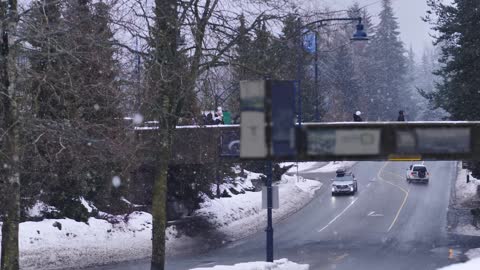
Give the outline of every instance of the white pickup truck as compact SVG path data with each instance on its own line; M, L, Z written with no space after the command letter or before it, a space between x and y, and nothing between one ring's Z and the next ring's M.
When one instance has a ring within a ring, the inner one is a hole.
M411 165L409 169L407 170L406 179L408 183L417 182L429 183L429 173L425 165L421 164L413 164L415 165Z

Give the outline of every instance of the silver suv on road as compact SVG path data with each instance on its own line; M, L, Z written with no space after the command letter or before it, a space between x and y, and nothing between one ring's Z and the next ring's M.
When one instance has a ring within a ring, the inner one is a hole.
M337 176L333 179L332 180L332 196L334 196L338 194L349 194L353 195L358 189L357 181L355 177L352 173L348 173L340 174L337 173Z

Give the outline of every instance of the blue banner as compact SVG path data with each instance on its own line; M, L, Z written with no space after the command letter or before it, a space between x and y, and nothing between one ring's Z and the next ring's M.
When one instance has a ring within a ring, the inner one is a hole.
M305 50L310 53L315 53L316 49L316 37L315 33L311 33L307 33L304 35L303 36L303 45Z
M271 81L271 94L272 136L272 145L273 155L276 157L292 157L296 155L295 119L295 81Z

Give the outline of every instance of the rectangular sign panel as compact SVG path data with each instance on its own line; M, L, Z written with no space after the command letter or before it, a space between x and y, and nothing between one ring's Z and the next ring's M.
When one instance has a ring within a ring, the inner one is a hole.
M471 152L471 133L469 128L442 128L432 127L430 128L417 128L406 131L402 130L396 131L396 135L397 153L412 154L410 153L427 154L463 154Z
M353 129L349 130L345 129L318 129L316 130L307 130L307 154L310 155L376 155L380 154L381 136L381 129Z
M414 131L415 130L398 130L400 131L396 131L396 139L397 149L396 153L403 154L412 154L417 152L416 141L416 135Z
M279 187L277 186L272 186L272 209L278 209L279 207ZM268 208L267 193L267 188L265 185L262 189L262 209L266 209Z
M271 104L272 134L271 143L272 141L272 155L276 157L292 157L296 155L295 132L295 85L294 81L271 81Z
M241 158L267 158L267 146L265 114L265 102L266 88L265 81L240 81L241 111L240 154Z
M381 131L378 129L354 129L350 130L336 130L336 139L335 154L340 155L376 155L380 154L380 137Z
M470 128L416 128L417 144L417 149L419 153L431 154L440 153L453 153L457 154L462 153L468 153L471 151L470 146Z
M308 130L306 136L307 134L307 155L335 155L336 134L334 129L319 129L317 130Z

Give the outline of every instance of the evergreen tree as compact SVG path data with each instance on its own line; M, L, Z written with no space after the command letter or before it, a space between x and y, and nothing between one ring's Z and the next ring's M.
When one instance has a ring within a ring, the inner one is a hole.
M440 68L438 60L438 47L433 48L425 48L420 62L416 67L415 72L414 90L415 92L414 96L416 100L417 113L416 120L429 121L440 120L447 117L447 113L441 108L435 108L433 104L425 97L435 91L435 84L439 81L439 77L433 73Z
M235 62L234 60L235 66L234 71L236 79L240 80L244 80L251 77L253 72L251 70L249 66L251 62L252 56L251 57L252 38L250 32L247 31L246 27L246 23L244 15L242 14L239 19L239 24L238 28L239 40L235 47L234 51L235 55Z
M305 74L305 65L308 64L307 54L301 49L303 45L299 35L301 31L302 22L295 14L289 14L283 21L283 26L281 34L279 38L275 40L277 50L276 54L280 62L280 65L277 77L286 80L293 80L297 79L298 73Z
M480 104L480 94L477 87L480 83L480 56L478 52L480 48L478 41L480 34L478 30L480 26L480 14L478 10L480 7L480 2L473 0L456 0L451 4L443 4L438 1L430 0L429 5L435 14L435 19L426 17L434 26L434 30L438 31L439 35L436 40L436 45L441 46L440 69L435 73L441 77L441 81L436 85L437 91L426 95L435 106L445 109L449 113L452 120L480 120L480 110L478 110L478 104Z
M408 95L405 78L406 74L406 60L404 55L405 51L402 42L399 37L400 34L397 19L394 15L391 0L382 0L382 10L379 15L380 19L379 25L376 27L376 31L369 48L369 54L371 66L368 68L371 73L371 79L370 86L372 90L370 94L371 101L369 110L371 115L381 120L395 120L399 110L405 106L404 100L406 95Z
M254 34L255 38L252 40L251 47L250 56L253 61L250 63L251 69L255 73L251 79L259 79L272 78L276 68L275 61L275 57L273 47L273 37L267 29L266 24L267 23L263 22L254 29Z
M439 32L435 44L441 47L440 68L434 73L442 79L436 85L436 90L430 93L422 92L436 108L442 108L450 114L450 119L455 120L466 120L471 121L480 119L480 112L477 105L480 104L480 94L478 87L480 80L480 55L478 52L480 48L478 41L480 37L480 33L478 30L480 26L480 14L478 11L480 7L480 2L473 0L454 0L452 4L444 4L435 0L429 0L428 4L435 15L434 17L427 16L427 20L433 24L433 29ZM480 162L473 162L469 166L473 176L477 178L480 177Z
M100 207L106 210L111 195L118 192L111 189L112 176L122 175L122 163L126 158L113 154L121 149L129 153L124 147L129 144L120 144L126 133L123 127L120 105L122 98L117 80L118 70L113 47L113 35L109 26L110 17L108 6L101 2L94 4L84 0L76 1L65 2L65 9L57 1L33 2L31 11L22 25L22 33L33 48L25 53L31 64L28 74L30 85L26 85L32 100L32 121L28 122L28 131L23 138L26 142L35 140L34 144L25 143L29 149L28 154L23 160L25 169L21 177L33 187L42 186L45 191L43 200L59 208L63 215L80 220L86 220L88 214L79 201L81 196L94 201Z
M423 101L425 100L418 92L416 83L418 82L419 68L415 60L415 54L411 45L407 55L406 68L407 66L406 79L406 86L408 90L404 96L404 100L405 107L403 108L406 118L409 121L416 119L419 112L422 108Z
M251 34L247 29L246 21L245 17L242 13L238 18L239 24L237 28L238 37L238 41L235 46L233 50L233 67L231 71L232 75L232 79L230 83L232 93L227 101L227 105L229 109L232 114L234 119L239 119L240 115L240 88L239 81L248 79L252 77L253 73L249 66L252 58L250 52L252 40Z
M340 46L340 48L336 51L335 56L335 60L333 66L333 70L336 74L335 87L335 91L338 91L342 99L342 103L338 105L340 105L340 110L343 114L342 118L337 120L350 120L353 112L352 108L358 108L361 95L362 97L361 89L355 75L352 56L351 51L347 46Z
M291 14L284 18L282 32L280 37L276 39L273 46L274 50L274 56L276 60L276 68L275 78L286 80L300 80L299 89L302 98L296 102L297 114L301 113L303 122L315 120L315 106L319 103L320 119L323 114L322 103L321 89L314 89L314 54L306 51L303 44L304 32L307 30L302 27L303 22L297 15Z

